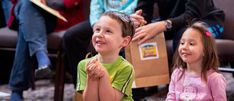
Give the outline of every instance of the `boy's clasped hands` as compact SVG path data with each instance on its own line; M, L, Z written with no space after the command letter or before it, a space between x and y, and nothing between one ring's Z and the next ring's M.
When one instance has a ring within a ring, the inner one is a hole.
M98 60L97 58L92 60L87 64L86 70L89 78L93 80L97 80L101 78L105 75L107 75L107 71L106 70Z

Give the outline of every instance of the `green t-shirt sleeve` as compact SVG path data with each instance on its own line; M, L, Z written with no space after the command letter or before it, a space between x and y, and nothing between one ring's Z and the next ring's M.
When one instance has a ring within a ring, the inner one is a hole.
M125 67L121 70L120 70L118 74L113 81L112 84L113 87L118 90L124 94L126 95L124 96L131 96L132 94L132 85L135 75L135 73L133 69L132 65L126 65L128 66L123 66Z
M80 92L84 92L82 91L85 89L86 83L86 78L87 78L86 74L87 76L86 69L85 70L87 63L87 59L85 60L83 60L79 62L77 69L78 70L77 75L77 84L76 91Z

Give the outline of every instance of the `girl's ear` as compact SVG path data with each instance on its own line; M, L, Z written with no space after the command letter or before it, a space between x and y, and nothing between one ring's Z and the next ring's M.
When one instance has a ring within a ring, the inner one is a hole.
M125 47L130 43L131 39L131 37L130 36L126 36L125 38L124 36L124 39L122 43L121 47Z

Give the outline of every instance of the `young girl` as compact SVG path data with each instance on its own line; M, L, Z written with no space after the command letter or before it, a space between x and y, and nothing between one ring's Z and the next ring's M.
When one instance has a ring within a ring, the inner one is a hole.
M175 68L172 74L170 83L169 87L169 91L167 96L166 101L202 101L226 101L226 92L225 90L226 86L226 82L222 74L221 74L217 72L219 64L216 49L215 42L211 34L203 22L197 22L193 24L193 25L186 29L181 38L179 46L174 55L174 68Z
M132 96L132 85L135 74L132 65L119 55L120 49L128 45L135 31L133 23L127 15L123 13L115 12L105 12L93 27L93 31L94 33L92 37L92 42L95 50L99 53L95 56L81 61L78 66L77 87L77 91L82 93L83 99L86 101L133 101Z

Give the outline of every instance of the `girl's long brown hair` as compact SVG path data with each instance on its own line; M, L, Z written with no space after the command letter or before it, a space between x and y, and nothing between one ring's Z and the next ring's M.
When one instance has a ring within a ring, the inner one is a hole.
M187 28L188 29L194 29L200 32L202 40L203 46L203 50L204 54L202 63L201 67L202 66L201 76L203 80L207 82L207 71L212 70L218 71L219 63L215 41L208 29L207 25L203 22L199 21L200 22L196 22ZM178 48L180 44L179 44L175 53L173 57L173 67L174 69L178 68L182 68L182 72L180 76L179 75L179 80L181 79L184 74L184 73L187 68L187 64L183 61L179 55Z

